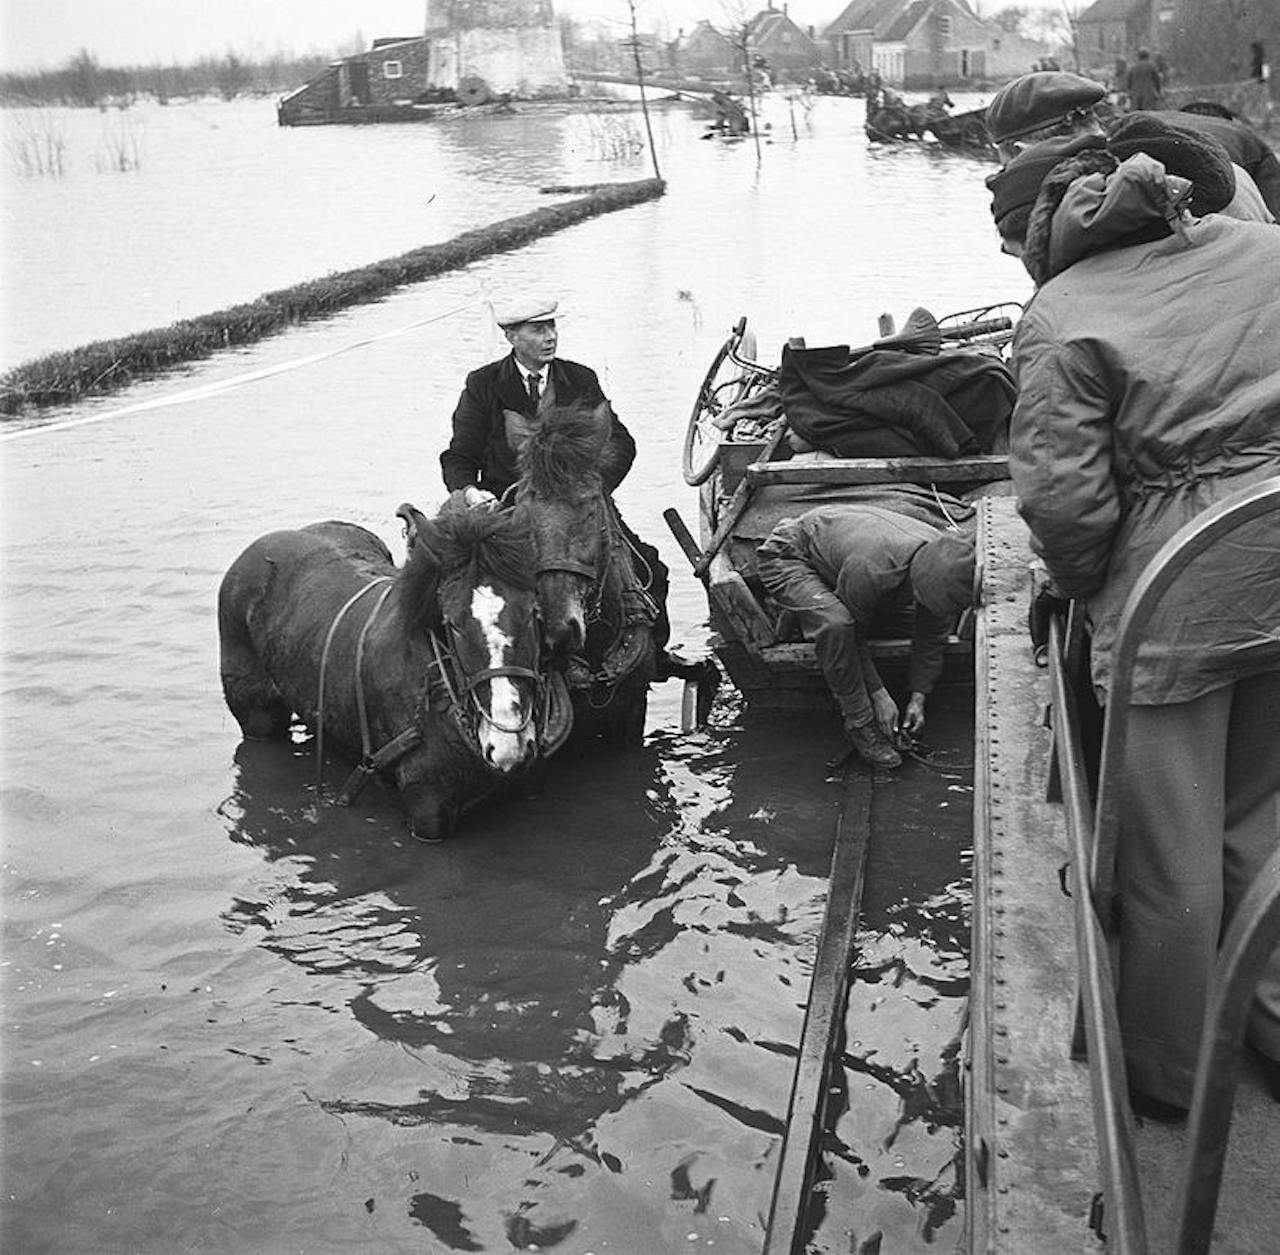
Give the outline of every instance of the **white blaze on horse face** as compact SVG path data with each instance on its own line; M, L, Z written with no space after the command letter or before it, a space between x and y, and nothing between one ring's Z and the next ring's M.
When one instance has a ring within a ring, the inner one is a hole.
M493 767L508 772L525 762L533 746L536 733L533 720L526 718L521 708L520 689L510 677L498 674L489 680L490 704L486 719L480 721L479 740L486 759ZM488 585L480 584L472 591L471 612L481 628L489 655L489 667L498 668L508 664L507 653L514 641L500 626L500 617L506 606L505 599Z

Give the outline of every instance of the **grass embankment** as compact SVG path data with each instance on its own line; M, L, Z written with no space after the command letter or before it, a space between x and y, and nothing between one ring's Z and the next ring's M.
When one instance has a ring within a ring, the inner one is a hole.
M601 185L586 196L469 231L446 242L428 246L354 270L336 273L282 290L267 293L252 302L152 330L52 354L15 367L0 377L0 414L15 415L29 408L68 403L85 396L104 394L184 362L206 357L221 349L253 342L298 323L326 316L353 305L377 299L398 287L466 266L477 259L514 248L594 216L660 197L666 185L659 179L647 179L623 184Z

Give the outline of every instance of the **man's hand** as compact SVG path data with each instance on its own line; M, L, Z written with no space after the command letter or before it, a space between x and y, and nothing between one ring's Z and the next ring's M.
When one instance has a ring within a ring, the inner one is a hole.
M902 729L906 734L917 735L923 730L925 722L925 694L917 692L911 692L902 722Z
M497 499L494 494L477 486L467 486L463 493L463 500L468 508L480 508L491 509L497 504Z
M892 741L896 736L898 730L899 714L898 707L886 689L882 688L871 693L871 697L876 723L884 735Z

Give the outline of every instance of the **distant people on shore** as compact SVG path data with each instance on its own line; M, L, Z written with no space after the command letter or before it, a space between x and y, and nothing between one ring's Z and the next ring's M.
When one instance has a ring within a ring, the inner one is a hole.
M1149 50L1142 48L1137 52L1137 60L1128 70L1125 81L1125 88L1130 110L1153 110L1161 107L1163 96L1163 79L1157 64L1152 60Z

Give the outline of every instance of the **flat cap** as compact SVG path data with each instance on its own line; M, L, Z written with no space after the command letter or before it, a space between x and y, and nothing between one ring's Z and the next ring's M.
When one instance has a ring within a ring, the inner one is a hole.
M529 322L551 321L558 318L559 302L542 294L516 296L494 306L494 319L501 328L506 328Z
M1047 126L1076 112L1092 108L1106 97L1106 88L1100 83L1067 71L1037 71L1022 76L1006 84L996 93L986 111L986 122L993 141L998 144L1013 140Z

